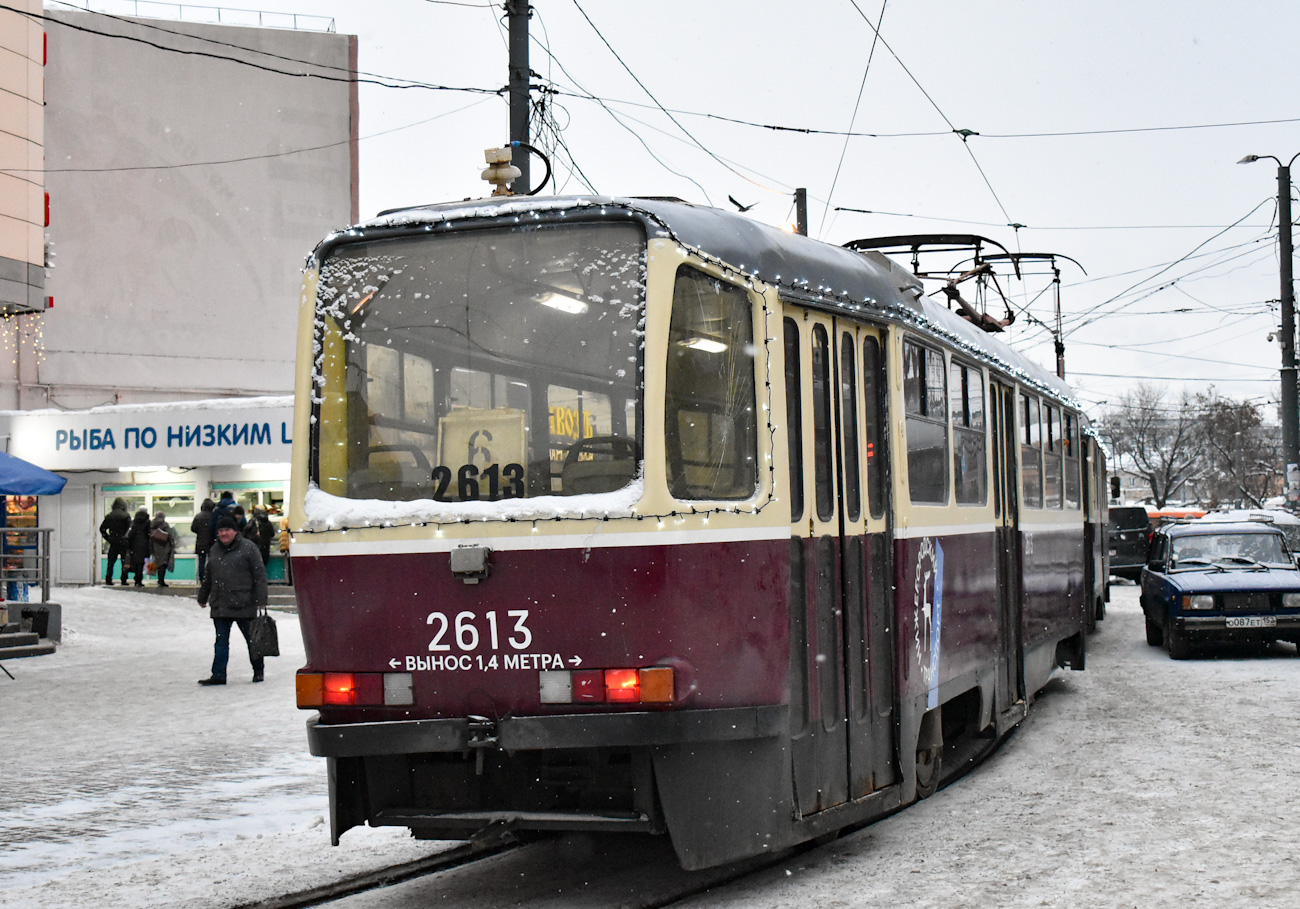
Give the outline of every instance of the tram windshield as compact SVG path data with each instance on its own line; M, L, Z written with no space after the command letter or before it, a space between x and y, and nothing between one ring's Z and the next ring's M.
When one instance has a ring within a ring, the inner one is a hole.
M623 488L638 475L641 457L640 378L644 304L645 236L639 224L556 224L481 229L341 245L322 266L318 291L317 414L319 428L316 479L323 491L349 498L462 502L608 492Z

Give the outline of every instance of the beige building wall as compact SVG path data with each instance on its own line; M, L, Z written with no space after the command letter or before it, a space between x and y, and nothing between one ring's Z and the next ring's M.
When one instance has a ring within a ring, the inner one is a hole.
M19 387L11 399L0 395L0 408L27 410L287 394L292 391L302 264L317 241L354 218L357 130L355 37L323 31L251 28L160 19L125 19L53 8L45 10L48 39L45 182L50 194L50 267L46 288L54 305L40 316L40 337L18 347ZM0 346L0 376L10 366Z
M44 128L43 117L44 91L44 33L41 20L42 8L41 0L9 0L6 6L25 11L31 16L0 8L0 316L44 309Z

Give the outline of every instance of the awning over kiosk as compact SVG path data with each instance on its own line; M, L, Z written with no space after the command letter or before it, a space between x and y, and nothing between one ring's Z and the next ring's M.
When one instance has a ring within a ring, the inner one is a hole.
M31 463L0 451L0 495L55 495L60 493L66 483L66 479Z

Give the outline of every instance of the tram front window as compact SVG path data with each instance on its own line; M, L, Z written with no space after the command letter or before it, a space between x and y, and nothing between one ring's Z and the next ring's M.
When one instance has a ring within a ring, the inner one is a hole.
M316 479L322 490L339 496L391 500L488 501L509 498L615 491L631 482L640 471L640 362L643 332L645 235L636 224L577 224L481 229L339 246L322 267L318 294L319 344L317 369L319 438Z

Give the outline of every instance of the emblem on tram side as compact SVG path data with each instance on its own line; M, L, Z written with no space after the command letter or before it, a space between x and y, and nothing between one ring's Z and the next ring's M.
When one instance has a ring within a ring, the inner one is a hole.
M928 690L928 706L932 708L937 705L939 656L940 652L943 582L943 549L936 539L927 537L922 539L916 562L914 588L914 639L917 661L923 682Z

